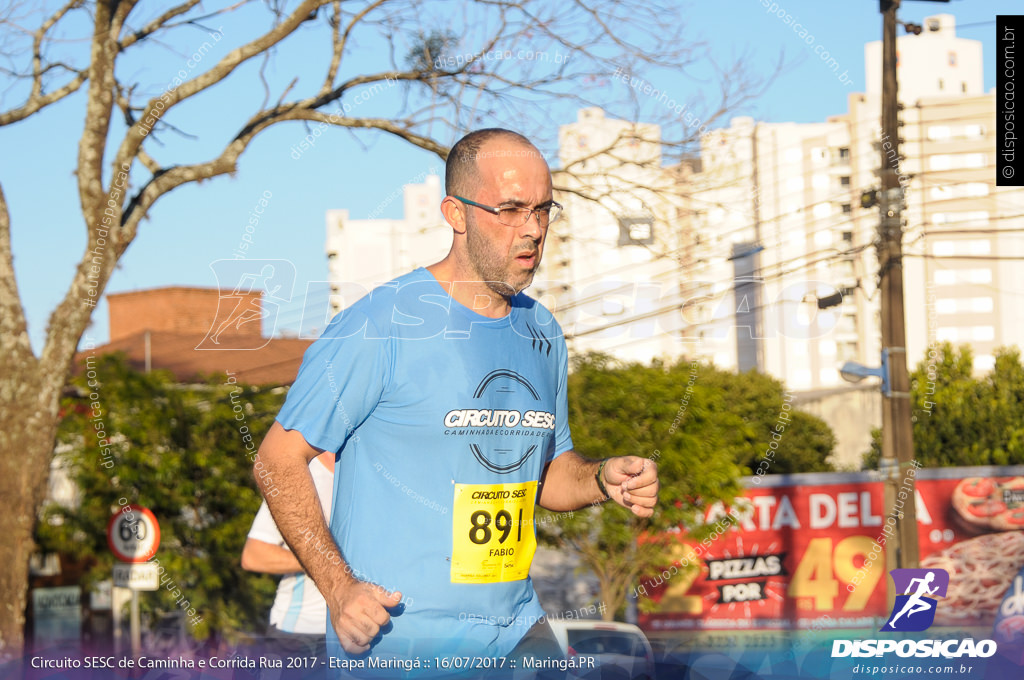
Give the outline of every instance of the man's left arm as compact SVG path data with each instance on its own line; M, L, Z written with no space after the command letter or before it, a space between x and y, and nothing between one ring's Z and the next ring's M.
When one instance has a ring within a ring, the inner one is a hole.
M627 508L640 517L649 517L653 515L659 487L656 463L648 459L635 456L623 456L610 458L605 461L585 459L572 450L563 453L547 464L542 477L538 502L544 508L557 512L574 510L610 499ZM607 498L599 486L596 475L600 469L601 480L608 494Z

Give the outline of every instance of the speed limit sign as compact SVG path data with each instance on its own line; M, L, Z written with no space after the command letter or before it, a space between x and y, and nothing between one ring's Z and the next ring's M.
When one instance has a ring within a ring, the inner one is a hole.
M160 532L158 523L153 513L147 508L131 504L121 507L110 520L107 531L108 544L115 556L122 562L137 563L146 562L156 554L160 540Z

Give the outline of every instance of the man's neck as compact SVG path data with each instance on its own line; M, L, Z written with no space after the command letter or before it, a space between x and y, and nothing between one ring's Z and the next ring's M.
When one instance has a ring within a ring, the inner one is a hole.
M454 300L473 311L485 317L497 319L507 316L511 309L510 298L495 292L482 281L479 275L456 272L449 261L445 260L425 268L450 295Z

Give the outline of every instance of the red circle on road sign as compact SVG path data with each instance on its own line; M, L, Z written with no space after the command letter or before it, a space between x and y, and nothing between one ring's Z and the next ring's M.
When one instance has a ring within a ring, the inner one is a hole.
M110 519L107 529L107 540L110 548L117 559L123 562L140 563L148 561L156 554L160 541L160 529L155 515L147 508L133 504L129 504L121 507Z

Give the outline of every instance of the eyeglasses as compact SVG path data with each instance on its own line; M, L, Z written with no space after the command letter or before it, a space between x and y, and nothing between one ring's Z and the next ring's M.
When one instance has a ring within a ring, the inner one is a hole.
M506 226L518 228L528 223L531 217L536 213L539 226L544 230L552 223L558 220L561 215L563 207L559 204L552 201L548 205L531 209L515 207L494 207L481 204L458 196L453 196L459 201L485 210L497 216L499 223Z

